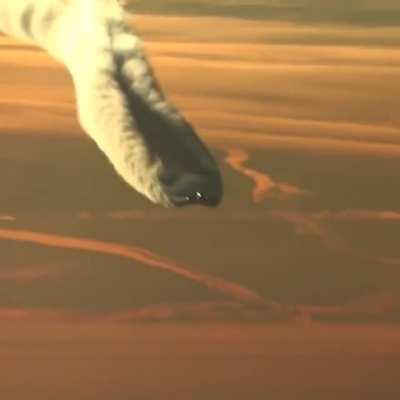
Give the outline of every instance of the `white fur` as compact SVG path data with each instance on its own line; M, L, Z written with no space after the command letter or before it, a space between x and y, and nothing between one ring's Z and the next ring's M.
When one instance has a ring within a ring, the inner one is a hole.
M154 202L168 206L172 204L160 181L160 174L169 168L168 161L174 157L162 157L149 143L146 130L139 125L130 100L133 95L136 102L143 102L148 113L164 118L170 126L175 126L177 134L169 139L177 141L177 151L179 151L179 143L184 143L182 148L195 152L203 168L217 169L214 162L193 133L188 131L186 122L178 111L165 99L156 82L144 53L142 43L137 34L130 29L124 19L124 12L117 0L0 0L0 29L6 33L24 39L32 40L66 65L72 76L75 87L78 107L79 120L82 126L107 156L118 173L134 188ZM179 167L174 163L174 173L179 173Z

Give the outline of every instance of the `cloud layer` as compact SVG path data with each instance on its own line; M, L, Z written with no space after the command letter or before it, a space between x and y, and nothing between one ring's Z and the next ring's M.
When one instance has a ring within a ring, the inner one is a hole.
M397 172L400 149L399 99L397 86L400 63L400 29L386 22L367 29L346 23L308 24L293 19L256 21L214 17L196 18L138 16L134 19L146 42L146 49L166 90L194 124L204 139L212 146L224 170L227 202L214 213L198 209L176 212L155 210L132 194L109 170L107 164L89 143L76 122L74 96L70 79L60 65L30 46L2 37L0 41L1 78L1 178L4 194L0 211L4 237L1 246L5 266L0 270L0 284L5 291L2 305L5 315L37 315L29 306L40 304L43 316L68 315L66 308L74 306L77 314L90 307L119 321L182 320L227 320L270 320L275 311L284 319L356 321L366 320L395 321L397 301L393 300L386 315L386 305L371 311L372 303L382 304L378 293L397 300L398 253L397 248L399 194ZM73 267L68 279L63 275L69 266L54 274L49 272L60 256ZM118 267L128 263L157 265L155 270L136 268L123 275ZM246 299L261 300L277 308L242 306ZM368 306L357 304L357 298L371 299ZM198 265L201 270L194 272L185 265ZM23 262L21 254L29 255L29 263ZM54 236L41 236L40 232L54 232ZM75 273L82 287L73 284ZM86 249L94 250L91 256L84 255ZM168 260L160 259L156 254L165 254ZM389 3L379 6L391 10ZM365 3L365 10L375 5Z

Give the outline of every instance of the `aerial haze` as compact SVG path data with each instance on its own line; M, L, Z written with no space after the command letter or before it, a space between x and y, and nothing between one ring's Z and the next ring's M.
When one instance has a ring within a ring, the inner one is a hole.
M161 399L339 399L397 399L400 394L398 375L400 363L400 252L398 244L400 229L400 118L398 112L400 104L400 7L396 1L285 1L175 1L128 1L129 19L145 40L146 52L167 95L191 121L220 164L224 179L224 203L218 208L165 209L152 204L126 185L78 124L72 82L65 68L32 44L0 35L0 177L2 184L0 207L0 322L0 392L8 399Z

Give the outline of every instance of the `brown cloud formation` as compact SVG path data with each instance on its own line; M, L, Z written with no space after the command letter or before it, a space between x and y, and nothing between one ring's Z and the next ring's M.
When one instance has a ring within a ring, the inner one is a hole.
M364 296L341 305L323 305L319 306L303 305L281 305L272 309L260 307L254 308L237 303L222 302L191 304L171 304L153 305L109 314L102 317L115 322L127 322L182 321L218 321L229 322L233 321L264 322L289 321L301 323L306 322L364 322L374 321L387 322L400 322L400 296L392 293L382 293L376 295Z
M387 211L365 210L347 210L334 213L330 212L324 212L318 213L317 218L321 220L327 220L350 221L400 221L400 213L395 211Z
M269 197L283 200L286 199L296 197L307 193L293 185L273 181L267 174L263 173L245 166L244 163L249 160L250 156L245 150L237 148L233 149L228 149L225 160L233 169L254 181L255 186L252 191L253 202L258 203Z
M367 0L361 2L357 0L353 1L333 0L328 1L314 0L288 0L284 1L270 0L259 0L255 1L241 0L230 1L222 0L216 2L209 0L179 0L172 2L168 2L157 0L126 0L128 10L145 13L183 15L210 15L232 17L246 19L262 20L263 22L276 21L282 22L289 21L303 25L319 26L323 24L349 26L371 27L382 26L396 26L400 16L400 7L394 0L384 0L379 2Z
M239 303L225 302L210 302L206 303L182 304L162 304L132 309L126 311L113 313L105 316L109 320L117 322L133 322L172 321L187 322L216 321L223 322L244 321L252 322L286 320L291 319L293 310L289 307L277 306L273 308L263 307L250 307Z
M219 20L224 28L212 35L206 28L218 22L212 18L194 22L190 29L186 26L190 19L151 17L139 17L138 24L147 40L148 50L169 91L198 127L206 139L221 147L240 145L248 148L294 150L320 153L327 152L385 157L399 157L399 120L395 117L398 104L398 92L391 84L399 80L400 53L397 46L384 46L385 41L400 37L397 28L376 28L374 32L348 27L315 27L245 21ZM380 36L380 41L375 44L373 35ZM326 38L326 43L321 43L322 38ZM171 34L161 35L168 30Z
M141 262L149 267L167 271L174 274L197 283L221 293L238 301L246 303L263 305L265 302L259 295L252 291L235 283L212 276L208 274L193 270L185 266L175 263L174 261L163 258L152 252L141 248L115 243L104 242L96 240L86 239L25 231L5 229L0 229L0 239L39 244L43 246L67 249L72 249L113 255Z
M314 236L320 239L322 245L328 248L343 254L355 256L359 256L359 254L352 249L345 241L332 234L328 230L315 215L306 213L286 211L273 211L269 214L273 217L284 220L291 224L298 235L309 235Z
M341 254L376 263L388 266L396 266L400 265L400 258L380 256L373 256L359 249L355 249L346 241L331 232L323 222L329 219L333 221L334 219L356 221L365 220L365 215L369 219L374 218L374 220L379 220L379 214L386 214L384 213L358 212L352 215L351 213L347 215L344 213L306 213L286 211L272 211L270 214L272 217L285 220L294 227L296 233L300 235L310 235L318 238L323 246ZM357 219L353 218L357 215ZM388 220L386 219L380 219L381 220Z
M195 124L202 136L214 146L279 149L312 152L329 152L365 156L400 157L400 122L397 116L399 94L395 83L400 79L400 29L382 27L372 30L338 26L301 26L291 23L244 21L221 18L191 18L138 16L135 21L146 40L146 48L167 91ZM0 127L2 133L62 134L83 134L76 121L72 83L66 71L47 55L8 38L0 37L0 58L3 78L0 82L3 98L0 110L3 116ZM22 118L12 118L16 111ZM209 27L219 25L218 31Z
M249 211L239 210L228 215L223 213L217 215L211 214L196 214L184 210L178 214L168 210L162 211L157 210L145 211L137 209L114 211L107 214L85 214L85 218L96 219L108 219L126 221L146 221L155 223L176 221L207 222L217 222L221 224L235 222L250 224L256 222L263 222L267 224L274 220L287 222L299 236L310 236L318 238L324 247L344 255L373 262L373 263L391 266L400 265L400 259L395 257L388 257L380 255L374 256L359 249L354 249L350 243L340 237L338 233L333 233L329 227L329 223L374 221L381 222L400 222L400 214L393 211L359 210L349 210L336 212L326 211L308 212L279 209L272 210L256 209ZM253 189L253 202L257 204L260 188L256 183ZM265 194L262 190L260 197L265 199ZM368 249L373 252L373 247Z
M302 221L310 220L319 222L328 221L380 221L384 222L391 221L395 222L400 221L400 213L395 211L359 210L348 210L336 212L325 211L311 212L307 213L303 212L295 212L284 210L278 210L270 211L260 210L244 211L238 210L234 215L218 214L220 215L206 214L194 214L189 211L182 210L179 214L169 210L163 210L161 211L154 209L147 211L140 209L130 209L125 210L118 210L112 211L106 214L94 214L83 212L75 216L70 215L70 218L88 219L101 219L108 218L118 220L131 220L161 222L171 220L200 221L217 221L221 223L231 221L243 222L262 221L268 221L272 219L280 219L285 220L303 217ZM315 224L309 224L310 231L319 230L315 228L311 228ZM254 187L252 192L261 190Z
M121 311L103 312L93 312L71 311L48 309L38 309L0 308L0 321L9 320L57 321L85 321L86 323L104 321L116 323L188 322L220 322L227 323L260 322L265 323L290 322L298 324L318 322L343 323L377 322L396 323L400 322L400 299L399 295L388 292L375 295L364 296L341 305L277 305L273 308L260 306L256 307L234 302L218 302L167 304L155 304Z
M249 167L251 151L267 149L371 157L400 157L400 121L398 117L400 66L400 31L398 27L367 29L331 25L309 26L286 23L243 21L221 18L172 18L139 16L136 23L147 40L147 48L166 89L190 118L208 142L224 150L231 148L228 158L231 167L254 182L253 199L258 202L271 196L280 199L304 194L303 189L278 182L255 166ZM42 52L0 38L0 59L2 67L0 110L1 114L0 133L82 135L76 122L72 85L65 71ZM126 257L195 281L237 301L232 303L189 305L153 305L115 316L124 320L224 319L224 314L257 320L268 314L258 295L240 286L195 271L142 249L89 240L7 230L2 232L5 238L50 246L85 250ZM82 218L110 218L114 220L176 221L180 220L203 221L285 221L301 236L314 236L324 247L344 255L347 259L358 258L386 265L400 265L399 259L387 257L372 257L352 248L350 244L329 229L329 221L399 221L398 211L348 210L337 212L270 211L259 210L214 214L184 212L178 213L140 210L107 211L100 216L93 212L81 214ZM394 321L398 304L396 299L382 301L372 298L364 303L355 302L341 306L280 306L283 315L292 309L309 319L340 318L356 315L355 319L370 315ZM5 310L3 315L22 316L22 310ZM255 308L242 306L240 302L256 304Z
M376 295L365 296L355 300L347 304L336 306L300 306L298 309L300 318L311 321L351 321L368 322L372 321L387 322L399 322L400 314L400 299L399 295L388 293L384 293Z

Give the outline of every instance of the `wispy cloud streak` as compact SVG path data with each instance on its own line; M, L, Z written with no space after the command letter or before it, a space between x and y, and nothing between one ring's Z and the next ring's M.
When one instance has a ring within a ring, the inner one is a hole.
M268 197L281 199L285 199L304 195L306 192L293 185L273 181L267 174L245 166L244 163L250 159L249 155L245 150L238 148L233 148L228 150L225 160L233 169L251 179L255 185L252 191L252 198L255 203L259 203Z
M16 281L14 282L23 281L32 281L49 277L52 277L58 274L59 271L52 266L40 266L36 267L31 267L20 270L20 269L11 268L11 267L5 270L0 270L0 281Z
M326 220L351 221L400 221L400 213L395 211L385 210L387 211L367 210L344 210L346 211L336 212L337 213L325 212L319 213L316 217L321 220Z
M0 237L1 239L38 244L43 246L86 251L117 256L140 262L152 268L166 271L204 286L210 289L221 293L235 300L246 303L263 305L267 303L256 293L244 287L232 282L197 271L191 269L166 258L161 257L156 254L145 249L121 244L72 237L18 230L0 229Z
M349 243L337 236L331 233L324 223L330 213L322 213L308 214L299 212L281 211L274 211L270 213L271 217L285 220L294 227L296 233L300 235L310 235L318 238L323 246L337 252L338 253L347 255L363 260L388 266L395 266L400 265L400 258L393 257L375 256L358 249L354 249ZM334 220L335 214L333 214L329 217ZM340 213L338 215L340 219Z

